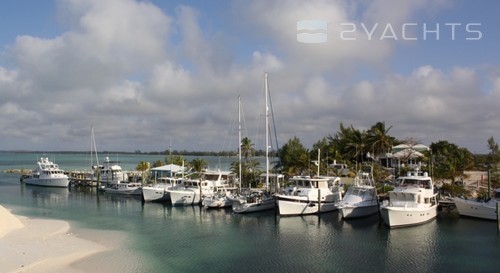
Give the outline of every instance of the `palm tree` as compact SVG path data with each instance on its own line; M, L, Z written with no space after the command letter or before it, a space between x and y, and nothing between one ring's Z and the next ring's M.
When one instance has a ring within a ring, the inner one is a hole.
M143 184L145 183L147 179L146 178L148 170L149 172L150 167L150 163L146 161L142 161L136 166L136 170L141 172L141 183Z
M254 145L251 140L247 137L246 137L241 140L241 152L245 159L245 161L249 159L248 158L252 157L255 153Z
M392 127L386 128L385 122L378 122L372 126L370 130L368 130L367 134L367 144L372 150L373 156L374 160L379 155L388 152L393 145L394 144L395 138L387 134Z
M209 165L208 164L204 159L200 158L194 158L190 163L190 164L194 171L198 172L202 172L204 168L205 168Z

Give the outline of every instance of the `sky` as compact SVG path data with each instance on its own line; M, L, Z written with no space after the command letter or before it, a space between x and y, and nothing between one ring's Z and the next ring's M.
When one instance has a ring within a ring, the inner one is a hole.
M241 99L242 135L250 138L258 149L264 149L265 99L264 74L267 73L271 101L274 138L280 146L296 136L310 150L313 143L337 132L340 124L366 130L379 121L385 122L390 134L400 140L410 139L427 145L444 139L476 153L488 153L487 140L490 136L500 141L500 19L497 15L500 5L499 1L435 0L311 1L275 0L231 1L95 0L5 0L0 11L0 150L75 151L90 150L90 132L93 127L97 150L110 151L163 151L168 149L206 151L238 150L238 95ZM325 23L323 29L300 29L298 21Z

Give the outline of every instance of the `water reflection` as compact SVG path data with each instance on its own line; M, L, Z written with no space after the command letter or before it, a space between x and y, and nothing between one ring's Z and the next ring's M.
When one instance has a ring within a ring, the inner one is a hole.
M387 246L385 250L387 271L392 271L401 270L402 266L409 268L419 268L419 272L432 272L431 267L434 263L434 259L436 250L436 243L438 239L437 225L436 220L425 224L412 227L393 229L389 230L386 242Z

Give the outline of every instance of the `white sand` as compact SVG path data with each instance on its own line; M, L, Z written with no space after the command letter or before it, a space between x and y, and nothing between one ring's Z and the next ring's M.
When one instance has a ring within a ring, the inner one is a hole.
M70 224L64 221L54 220L34 219L20 216L16 216L0 205L0 272L7 272L84 272L85 270L79 269L72 265L95 254L110 249L102 245L88 240L81 239L70 232Z

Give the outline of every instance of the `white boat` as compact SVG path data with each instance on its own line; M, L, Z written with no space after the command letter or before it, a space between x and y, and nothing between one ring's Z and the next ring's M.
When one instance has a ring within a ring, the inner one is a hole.
M273 179L273 185L277 188L279 188L280 182L285 177L281 174L270 174L269 170L269 107L268 102L269 98L268 77L267 73L264 74L265 96L265 117L266 155L266 172L258 178L265 184L265 188L266 189L252 192L248 195L244 195L239 198L233 198L233 212L238 213L246 213L262 211L276 209L276 200L275 196L269 194L269 189L270 179ZM240 151L240 159L241 157L241 149ZM241 135L240 137L240 144L241 142Z
M229 180L231 179L232 173L228 171L205 171L200 179L187 179L183 181L183 184L176 187L172 189L167 191L170 196L171 201L172 205L176 206L180 206L197 205L201 203L203 197L208 196L212 196L215 190L219 187L229 187Z
M233 200L232 210L236 213L247 213L256 212L275 209L276 205L276 198L268 193L267 191L255 191L250 194Z
M233 203L233 199L231 197L230 199L231 193L231 191L224 187L219 187L216 191L215 193L210 196L206 196L203 198L202 205L206 208L223 208L232 207Z
M41 158L37 162L36 170L35 168L30 175L26 177L22 180L25 184L32 185L51 187L68 187L70 181L68 175L64 174L64 170L61 170L58 165L51 161L47 158Z
M339 187L340 182L340 178L336 177L317 177L313 178L307 177L294 177L290 180L294 185L287 187L283 193L276 196L280 215L284 216L299 215L316 214L333 211L338 209L338 204L342 199L342 187Z
M99 181L102 185L111 184L116 184L128 181L128 175L124 172L119 164L119 161L111 161L107 156L102 165L96 165L92 166L93 172L93 181Z
M146 202L169 202L171 199L168 190L172 190L178 185L183 185L183 179L178 177L163 177L160 179L158 179L158 183L151 186L143 186L142 189L143 200Z
M402 176L397 179L395 189L389 192L389 200L385 200L380 207L381 216L385 223L390 227L401 227L422 224L430 221L436 218L438 205L437 197L432 180L426 173L421 173L417 171L409 172L406 176Z
M119 182L117 183L108 183L106 187L104 189L106 193L116 194L135 195L142 195L142 185L141 183L133 182Z
M482 201L466 200L462 198L454 197L452 199L455 204L459 214L465 216L483 219L492 220L497 220L497 206L500 206L500 187L494 190L494 197L487 200Z
M356 218L368 216L378 213L379 207L376 189L371 167L368 169L359 171L354 180L354 186L349 187L343 198L339 204L339 209L343 218Z

